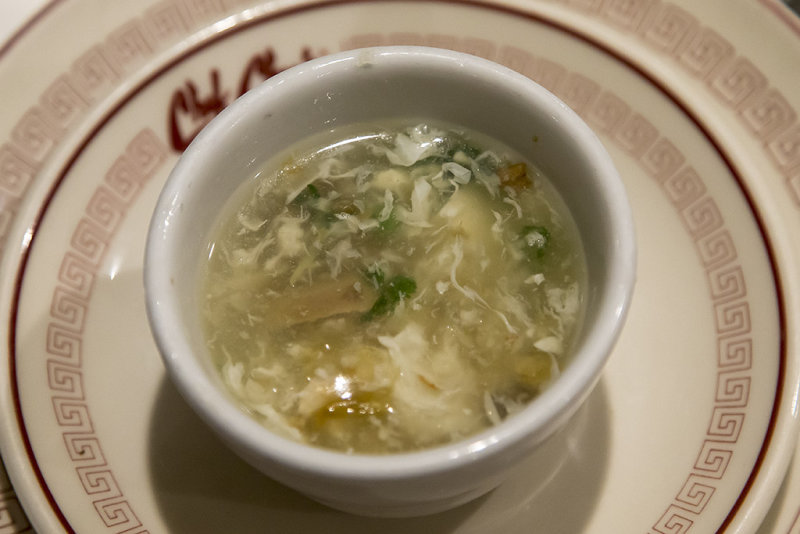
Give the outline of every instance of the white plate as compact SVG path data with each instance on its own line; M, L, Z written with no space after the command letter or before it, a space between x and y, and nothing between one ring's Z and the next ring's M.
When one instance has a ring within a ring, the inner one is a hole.
M0 532L125 532L559 532L672 533L755 532L769 511L763 532L789 532L800 504L800 473L779 492L796 443L800 313L800 137L798 79L800 24L773 0L574 0L496 4L472 1L323 3L294 1L250 5L252 0L169 0L109 4L106 0L56 2L0 56L0 229L5 243L0 292L0 318L6 351L0 371L0 446L13 488L0 476ZM598 389L564 434L488 497L439 516L399 521L368 520L333 512L273 483L237 460L194 416L167 381L145 322L141 277L144 231L160 187L191 134L244 88L302 59L359 45L422 44L452 48L488 57L524 72L561 96L598 132L619 167L632 199L640 249L638 283L629 321Z

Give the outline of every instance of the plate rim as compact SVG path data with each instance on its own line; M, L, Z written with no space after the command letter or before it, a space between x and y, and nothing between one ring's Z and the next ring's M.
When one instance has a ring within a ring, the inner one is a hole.
M657 87L658 91L665 95L698 125L699 129L726 163L748 203L757 222L760 235L765 245L769 249L770 267L773 273L776 296L780 302L781 334L780 348L781 358L778 382L767 434L762 444L757 463L752 470L744 491L737 500L737 504L731 511L721 527L720 532L728 528L741 508L748 499L748 494L757 480L765 459L773 448L776 429L781 421L789 427L795 438L784 440L780 443L792 443L788 448L793 450L796 441L798 428L798 418L796 412L788 423L777 415L781 410L781 398L793 396L787 393L787 389L795 392L800 385L797 367L797 356L793 357L789 352L789 343L794 337L790 335L786 318L791 314L786 308L787 304L784 300L791 300L791 296L782 290L786 287L780 267L784 262L782 253L773 250L773 232L767 226L762 219L744 179L735 165L729 161L725 149L720 147L719 141L706 125L700 124L693 111L676 98L672 89L661 83L656 76L644 71L638 66L632 63L629 57L624 57L607 47L605 43L598 40L590 43L637 72ZM322 6L360 3L363 0L345 0L341 2L330 3L325 1L299 0L291 4L293 8L271 12L269 16L255 19L235 26L236 32L246 29L251 25L265 22L302 9L311 9ZM145 84L138 83L134 84L136 88L125 92L133 95L153 79L187 57L173 58L157 69L158 74L148 75ZM447 4L471 5L496 10L499 6L488 0L437 0L438 3ZM16 226L27 226L19 215L28 212L27 204L36 205L47 205L44 201L37 202L37 197L28 191L24 202L25 206L21 206L14 222ZM49 13L52 7L63 3L63 0L51 0L28 25L32 26L42 17ZM191 50L191 56L228 35L219 33ZM0 59L18 40L25 30L21 30L15 37L0 48ZM506 10L514 15L521 15L530 18L532 14L516 7L500 6L501 10ZM70 165L58 165L65 170L59 172L59 177L50 184L55 190L69 170ZM557 29L579 38L585 38L573 28L558 25ZM24 263L28 260L15 260L11 259L7 261L11 265L18 265L19 274L24 273ZM544 17L535 17L535 21L553 26L554 21ZM114 111L109 113L109 118L120 108L124 106L124 102L116 101L113 105ZM792 377L792 387L784 389L788 375ZM38 172L34 182L41 183L45 181ZM72 152L79 153L78 145L65 140L64 144L72 144L77 147ZM763 4L776 3L776 0L759 0ZM22 285L17 280L14 284L16 293ZM16 309L18 294L14 299L12 308ZM101 129L102 125L95 124L91 130ZM23 253L27 254L31 247L28 243ZM788 465L791 455L784 461ZM3 258L10 255L7 249ZM779 491L776 485L774 493ZM10 239L5 246L10 246ZM109 94L108 100L114 96Z

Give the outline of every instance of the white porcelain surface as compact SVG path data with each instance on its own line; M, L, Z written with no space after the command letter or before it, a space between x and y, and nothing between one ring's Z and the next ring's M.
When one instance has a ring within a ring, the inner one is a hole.
M800 224L797 65L800 60L800 25L779 3L768 0L515 1L504 4L347 2L330 6L289 2L259 6L244 0L154 0L110 5L104 0L60 0L0 58L0 159L4 258L2 320L16 337L0 373L0 447L13 487L0 476L0 530L17 534L34 523L38 532L500 532L643 532L795 534L800 506L800 462L789 464L796 445L798 364L798 228ZM245 72L275 71L307 56L389 42L447 46L492 58L540 81L578 110L607 146L629 191L638 233L639 256L637 290L625 330L597 388L551 452L552 463L523 465L506 483L473 504L421 520L364 520L333 512L269 481L228 452L201 424L169 384L147 328L141 284L141 260L148 217L184 137L238 93ZM38 221L26 258L23 235L11 236L10 220ZM170 129L170 104L177 93L204 105L176 109L177 136Z
M544 88L512 70L479 57L436 48L407 46L365 48L321 57L282 72L245 94L207 125L184 152L159 197L148 234L144 267L145 292L150 323L170 377L190 404L246 460L275 479L341 510L376 516L407 516L441 512L491 491L571 416L592 391L624 323L634 286L636 257L632 215L620 177L599 139L573 111ZM273 434L240 410L226 393L205 345L197 299L210 234L229 200L269 159L332 129L408 117L459 125L489 136L509 146L537 165L557 188L574 217L584 243L588 273L585 316L568 365L558 380L517 416L461 442L412 454L348 455L301 445Z

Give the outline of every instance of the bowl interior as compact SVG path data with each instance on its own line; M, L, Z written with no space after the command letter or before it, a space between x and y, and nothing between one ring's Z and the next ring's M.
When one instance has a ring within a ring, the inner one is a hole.
M505 428L492 431L522 439L533 426L551 427L594 383L615 338L629 300L634 268L632 224L625 194L611 162L596 137L571 110L545 90L516 73L483 60L449 52L411 48L389 48L346 53L306 63L274 77L240 98L206 127L183 155L161 195L149 238L145 274L154 333L182 393L190 398L210 383L221 384L206 355L196 300L199 271L211 230L229 197L264 161L315 134L351 124L397 118L419 118L454 123L498 139L536 163L555 185L577 222L588 264L588 288L584 326L576 343L576 356L538 409L525 411ZM205 368L204 374L193 368L198 360ZM198 409L216 411L208 405Z

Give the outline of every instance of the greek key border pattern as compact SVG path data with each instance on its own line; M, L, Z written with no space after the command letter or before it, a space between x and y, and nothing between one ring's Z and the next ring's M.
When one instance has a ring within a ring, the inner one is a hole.
M82 487L106 528L118 533L137 534L147 533L116 480L95 431L84 389L83 368L83 332L97 271L128 210L136 200L143 186L167 158L168 148L151 129L144 129L134 137L106 173L85 207L83 213L72 234L68 248L62 259L52 297L45 341L47 383L56 423L60 429L65 448Z
M141 16L128 21L108 34L104 40L87 49L43 91L36 104L24 112L0 147L0 252L3 249L9 228L30 185L53 150L93 107L122 83L127 75L133 73L157 53L207 25L234 12L236 7L251 4L252 0L165 0L147 9Z
M12 487L10 482L6 476L4 470L0 468L0 534L18 534L22 533L33 532L33 530Z
M94 106L124 82L126 76L132 73L154 55L210 23L237 11L239 7L251 4L253 0L163 0L109 33L103 40L88 48L41 93L36 104L26 110L12 128L7 138L0 147L0 255L4 250L10 227L31 184L54 149ZM10 483L8 489L0 488L0 534L17 534L33 530ZM126 513L121 500L110 497L109 502L95 505L106 525L127 524ZM69 390L71 381L80 381L80 374L71 368L48 363L48 382ZM65 351L80 348L78 339L69 331L59 331L56 325L48 333L48 348ZM71 407L54 399L54 408L69 420ZM66 264L73 259L65 259L64 276L71 268L74 276L81 276L80 260L76 260L74 268ZM79 246L91 247L91 226L86 234L76 238ZM94 479L97 484L101 483L97 475L83 473L82 483ZM0 461L0 477L6 478L5 469Z
M789 197L800 209L800 128L797 111L778 89L770 85L767 76L746 56L739 54L731 42L684 9L663 0L549 0L572 8L605 22L623 32L634 36L646 46L664 54L685 73L704 84L712 97L734 114L740 124L759 145L781 177ZM708 272L720 339L718 351L720 369L715 408L704 445L694 469L668 509L653 527L652 534L683 534L690 531L698 510L702 511L715 489L696 477L707 463L712 469L705 473L712 474L714 465L723 470L732 454L724 444L737 438L744 421L744 409L749 393L749 380L736 375L743 369L749 369L752 361L752 345L749 339L736 337L750 332L750 318L746 304L723 303L725 291L714 293L731 273ZM736 260L729 236L718 235L716 240L696 241L701 258L707 269L714 267L712 257L724 257L726 265ZM785 20L796 33L799 27L796 19ZM733 282L728 292L734 292L737 284ZM800 514L793 527L800 525ZM771 9L764 0L759 1Z
M487 40L438 35L406 33L383 35L375 33L354 36L340 43L342 49L389 44L413 44L445 47L478 55L505 65L532 78L560 97L598 132L603 134L638 163L648 176L659 184L662 192L676 211L688 235L695 244L698 259L706 274L710 300L715 319L717 380L715 397L707 430L694 464L674 500L652 528L650 534L681 534L689 532L696 519L702 514L726 472L745 422L751 384L752 354L751 321L745 279L733 240L721 212L699 175L687 162L680 150L643 115L630 107L623 99L586 77L552 61L511 46L499 46Z
M23 197L48 156L69 130L96 104L155 53L241 6L253 3L249 0L164 0L108 34L105 40L88 49L42 93L37 103L23 114L0 149L0 252ZM703 81L712 95L733 111L782 175L790 197L800 207L800 131L795 110L747 57L741 56L727 40L683 9L662 0L550 0L587 13L622 31L632 33L651 48L662 51L691 76ZM710 287L718 287L719 295L712 290L718 322L726 331L725 337L740 335L749 322L746 305L737 309L730 303L731 295L746 293L742 280L735 282L737 274L722 272L727 266L736 271L736 254L731 237L714 222L713 204L688 208L704 185L695 179L691 168L682 168L669 175L671 162L658 167L656 178L684 218L708 274ZM584 117L595 126L613 129L623 124L619 109L625 110L625 104L611 94L591 95L591 83L546 60L528 61L527 68L539 70L533 77L550 89L564 82L560 96L571 103L592 107L583 109ZM652 532L687 533L692 523L685 511L702 510L713 492L713 486L698 484L691 474L670 509L675 509L674 519L667 511ZM723 472L730 457L723 447L712 448L721 434L738 435L745 414L725 413L721 404L709 427L709 443L698 458L698 475ZM0 493L0 534L10 527L15 534L29 528L12 489ZM486 57L497 53L495 44L485 41L430 35L425 37L428 45L454 48L457 40L459 49ZM720 369L731 360L749 362L752 355L746 338L720 341ZM629 151L645 145L641 137L653 136L642 123L635 138L627 137L638 119L628 118L626 134L614 140ZM721 398L745 398L749 390L737 376L734 383L720 370ZM79 343L69 331L59 332L55 326L48 339L54 349L68 351L71 344ZM48 378L65 387L80 376L56 364L48 370ZM103 247L88 227L86 234L78 237L78 247ZM65 299L57 313L80 314L80 304ZM395 34L393 43L417 43L415 34ZM69 259L76 265L64 268L80 278L80 258ZM651 160L664 156L652 145L645 148ZM509 49L504 51L511 66L521 59ZM65 418L75 414L67 403L60 408ZM369 41L371 36L359 36L352 43ZM656 138L663 149L670 142ZM682 157L667 150L671 157ZM629 152L639 158L645 154Z
M0 217L0 247L4 241L21 199L49 153L94 104L120 84L126 74L132 72L154 54L206 24L231 12L236 6L251 3L245 0L165 0L110 33L104 41L88 49L42 93L38 104L27 110L13 128L8 141L0 145L0 202L4 207ZM758 143L783 178L788 194L800 209L800 128L796 111L781 92L770 86L766 77L747 57L737 54L735 48L729 41L682 8L661 0L552 0L597 18L621 31L634 35L648 47L663 53L689 75L703 82L711 95L735 114L739 121ZM447 47L448 36L430 40L432 45ZM485 55L478 44L468 48L478 55ZM409 42L400 33L396 42Z
M634 37L647 47L666 56L686 74L705 84L708 94L734 114L740 124L760 147L783 179L783 185L796 206L800 209L800 128L797 111L783 93L769 83L767 76L747 57L739 53L730 41L686 10L664 0L548 0L549 2L565 5ZM800 26L793 20L795 30Z

